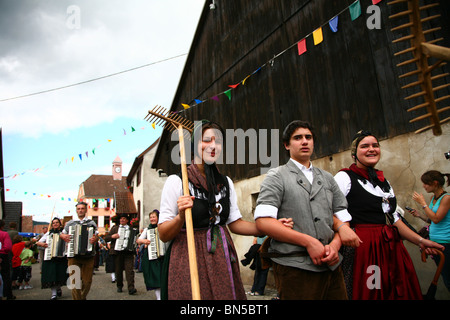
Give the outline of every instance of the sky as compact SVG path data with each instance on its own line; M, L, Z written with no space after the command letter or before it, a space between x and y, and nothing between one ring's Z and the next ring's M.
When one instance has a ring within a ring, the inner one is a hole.
M112 163L118 155L123 161L123 174L127 175L135 159L161 135L161 129L143 120L149 110L157 105L170 108L205 1L201 0L132 0L128 1L110 0L0 0L0 93L0 126L2 130L5 195L6 201L22 201L24 215L33 216L33 220L48 222L52 215L61 218L75 213L75 200L80 184L93 174L112 175Z

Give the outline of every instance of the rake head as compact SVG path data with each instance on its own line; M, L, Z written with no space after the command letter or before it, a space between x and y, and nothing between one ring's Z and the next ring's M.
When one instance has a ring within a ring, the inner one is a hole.
M182 128L186 130L190 133L192 133L194 128L194 124L191 120L186 119L175 113L169 111L163 107L157 105L151 110L149 110L147 115L144 119L156 125L163 126L163 128L171 132L177 129L181 126Z

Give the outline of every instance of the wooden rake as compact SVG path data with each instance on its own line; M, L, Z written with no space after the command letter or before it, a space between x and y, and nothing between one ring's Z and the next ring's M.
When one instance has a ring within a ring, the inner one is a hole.
M411 46L394 54L396 56L407 54L412 54L413 58L404 61L396 65L399 67L411 64L416 64L416 70L408 72L399 76L399 78L404 78L414 76L418 78L401 88L405 89L419 86L420 88L418 92L404 98L407 100L418 98L423 98L424 102L408 109L408 112L424 108L426 109L426 113L410 120L410 123L422 120L429 119L430 124L416 131L418 133L431 128L434 135L442 135L441 124L450 120L450 117L440 120L440 114L445 111L450 110L450 106L437 109L437 103L450 98L450 94L439 98L435 98L435 92L450 86L449 83L434 87L432 81L448 76L448 73L432 76L431 72L437 68L445 64L450 58L450 49L445 47L434 45L443 38L427 41L425 36L441 29L440 27L424 30L422 25L426 22L440 17L440 14L427 17L422 17L421 12L440 5L437 3L427 4L420 7L419 0L395 0L387 3L390 5L394 5L402 3L408 5L405 10L388 17L391 19L406 17L410 18L408 22L390 29L394 31L405 29L409 29L410 34L394 40L393 43L397 43L405 41L409 41ZM436 63L430 66L428 62L428 57L433 57L439 59Z
M148 111L148 115L144 119L156 125L161 125L165 129L171 132L178 130L180 149L180 155L182 175L183 194L189 196L189 191L187 169L184 142L184 135L186 132L191 133L193 132L194 126L193 122L182 117L175 113L171 113L161 106L155 106L154 109ZM192 294L193 300L199 300L201 299L195 246L193 227L192 213L190 208L185 210L185 218L188 250L190 271Z

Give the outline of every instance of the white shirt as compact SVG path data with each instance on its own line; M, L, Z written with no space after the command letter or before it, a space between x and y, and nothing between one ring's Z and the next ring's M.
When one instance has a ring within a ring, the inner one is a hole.
M81 220L77 217L78 218L74 218L71 220L76 221L80 221L80 224L82 224L82 223L87 221L89 220L93 221L86 216ZM64 234L68 234L68 231L67 233L66 228L63 228L62 232L60 233ZM94 234L97 235L98 233L97 227Z
M160 224L166 221L172 220L178 213L178 208L177 201L179 197L183 195L182 180L178 175L170 175L167 179L165 183L163 188L161 197L159 221L157 222ZM241 218L243 218L238 207L237 202L237 197L234 185L231 179L227 177L230 190L229 194L230 196L230 213L226 224L229 224ZM221 198L220 192L216 197L217 203ZM189 181L189 188L192 193L193 187ZM216 224L221 220L217 217Z
M269 217L277 219L278 209L277 207L269 205L258 205L255 210L254 217L255 215L255 219L263 217ZM303 165L294 159L290 158L290 159L303 173L312 185L313 179L313 166L311 162L309 168ZM333 213L339 220L343 222L347 222L351 220L351 216L346 209Z
M371 183L364 183L358 179L358 181L365 190L373 195L384 198L391 198L395 196L392 187L390 188L389 192L385 192L378 186L374 187ZM348 174L342 171L340 171L335 175L335 179L339 187L345 196L350 192L351 186L351 180ZM382 206L383 212L387 213L390 211L390 207L389 202L383 201ZM398 206L393 214L394 220L395 223L399 218L399 214L401 214L401 210L400 212Z

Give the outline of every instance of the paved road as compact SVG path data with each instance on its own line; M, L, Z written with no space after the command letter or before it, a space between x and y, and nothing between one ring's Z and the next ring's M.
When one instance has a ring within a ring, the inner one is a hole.
M126 289L121 293L116 292L116 284L111 282L111 275L106 273L104 267L100 266L99 270L93 275L93 283L90 292L88 296L88 300L156 300L156 297L153 291L146 291L142 273L135 273L135 284L137 291L137 293L133 295L129 295ZM22 290L15 289L13 292L17 300L49 300L51 296L51 289L41 289L40 274L40 264L37 263L32 265L32 278L30 282L32 289ZM262 296L248 296L248 300L270 300L276 296L276 291L272 288L266 288L266 295ZM62 296L59 300L72 300L71 293L67 287L62 287ZM250 286L245 286L246 292L250 290ZM126 288L126 280L125 282L124 288Z

